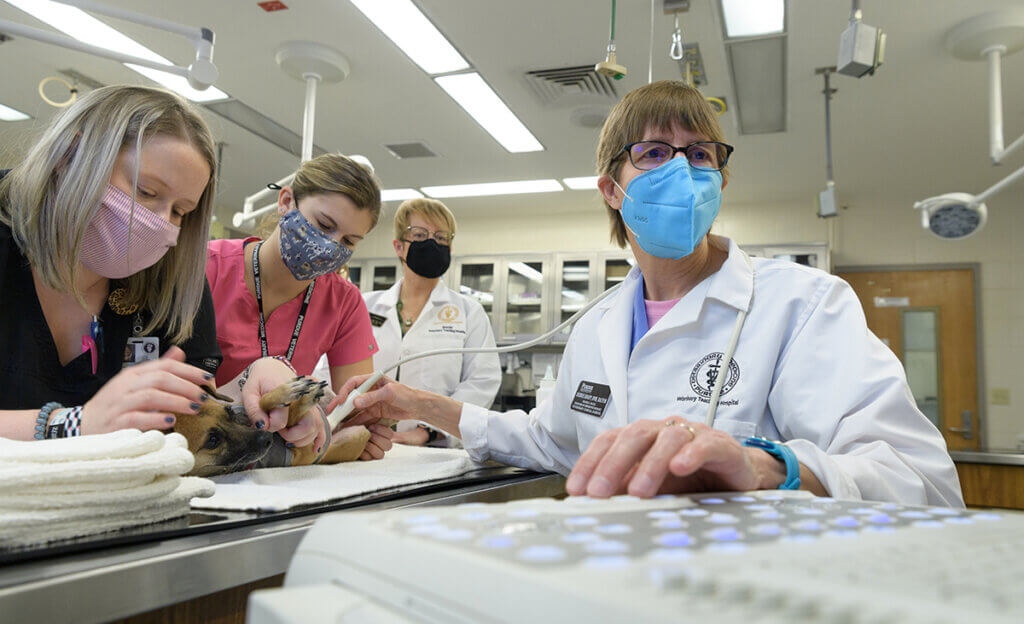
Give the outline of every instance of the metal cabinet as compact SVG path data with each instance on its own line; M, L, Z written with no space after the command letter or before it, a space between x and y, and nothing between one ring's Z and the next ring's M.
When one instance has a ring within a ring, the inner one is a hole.
M498 261L492 257L472 257L453 258L453 265L449 272L448 276L454 284L449 287L463 294L471 297L481 304L491 320L492 329L496 329L495 318L495 302L497 298L498 270Z
M799 243L795 244L744 245L740 247L751 256L787 260L826 271L830 273L831 267L830 251L827 243Z

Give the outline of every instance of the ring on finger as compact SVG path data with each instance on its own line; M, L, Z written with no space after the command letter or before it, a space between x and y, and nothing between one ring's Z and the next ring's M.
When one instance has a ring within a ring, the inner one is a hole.
M685 428L691 435L694 440L697 436L697 430L688 423L684 421L668 421L665 423L665 427L678 426Z

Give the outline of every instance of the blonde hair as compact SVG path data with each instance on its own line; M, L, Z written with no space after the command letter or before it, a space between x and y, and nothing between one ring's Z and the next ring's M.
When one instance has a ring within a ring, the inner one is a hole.
M75 295L84 307L84 299L74 286L80 267L79 258L83 237L99 208L119 152L132 146L140 156L144 140L157 136L169 136L185 140L202 155L210 170L210 178L195 209L182 218L177 244L152 266L117 282L127 288L127 303L136 305L152 314L144 334L164 326L171 341L179 344L190 337L204 290L206 250L213 205L216 162L214 142L210 130L193 105L167 90L132 86L110 86L91 91L56 117L22 162L0 182L0 221L11 228L15 239L41 281L50 288ZM135 175L137 179L139 163L136 158Z
M456 223L453 213L442 202L435 199L423 198L415 198L403 202L396 211L394 222L395 240L402 240L409 225L413 214L418 214L427 220L443 224L453 236L456 231Z
M337 193L348 197L358 208L369 211L371 215L371 230L377 225L381 210L381 196L379 183L371 170L358 162L341 154L324 154L301 164L290 183L296 203L304 197L318 194ZM261 223L258 229L261 238L267 238L277 226L280 216L275 209Z
M598 175L608 175L613 179L617 180L625 159L622 150L627 144L643 140L645 131L652 129L662 131L670 131L677 126L703 136L710 141L722 142L724 137L716 115L699 91L683 82L666 80L652 83L629 92L612 110L602 129L596 155ZM612 209L605 200L611 228L611 239L620 247L626 247L626 229L619 210ZM722 171L723 179L728 179L728 168Z

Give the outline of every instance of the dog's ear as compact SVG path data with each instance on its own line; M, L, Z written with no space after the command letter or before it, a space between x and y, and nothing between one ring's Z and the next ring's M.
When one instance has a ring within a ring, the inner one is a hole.
M201 387L209 396L218 400L222 402L229 403L234 403L235 401L230 397L224 395L217 392L215 388L208 384L201 385Z

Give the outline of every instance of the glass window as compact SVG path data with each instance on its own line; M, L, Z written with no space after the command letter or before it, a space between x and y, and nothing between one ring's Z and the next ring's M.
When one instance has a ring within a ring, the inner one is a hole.
M372 290L387 290L397 282L397 268L394 266L378 266L373 268Z
M361 277L361 267L357 266L348 266L348 279L354 284L358 287L360 287Z
M940 417L941 411L939 386L938 319L938 311L933 309L906 309L902 311L903 357L908 382L918 407L936 426L941 428Z
M473 298L483 306L489 317L492 315L494 292L494 263L473 263L461 265L461 276L459 288L460 292Z
M605 283L604 288L605 290L621 282L626 276L633 265L633 261L624 259L612 259L605 262Z
M539 334L545 331L541 308L543 279L543 262L509 262L508 266L505 335Z
M593 296L590 287L590 278L591 270L590 261L586 260L563 261L560 301L560 308L561 322L565 321L582 308Z

